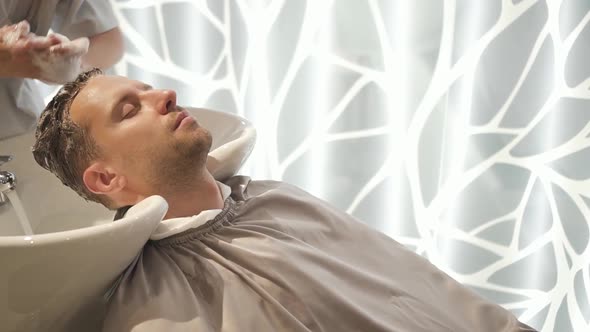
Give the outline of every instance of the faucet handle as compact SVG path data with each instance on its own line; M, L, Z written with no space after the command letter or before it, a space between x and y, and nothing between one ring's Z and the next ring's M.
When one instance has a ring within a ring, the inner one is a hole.
M14 158L10 155L0 155L0 166L12 160Z

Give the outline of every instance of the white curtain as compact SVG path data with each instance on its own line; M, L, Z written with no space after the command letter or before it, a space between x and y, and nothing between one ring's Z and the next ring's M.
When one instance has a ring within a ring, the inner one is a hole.
M242 173L257 179L279 179L298 185L405 244L478 293L514 312L519 319L542 331L590 331L589 221L590 211L590 1L586 0L246 0L112 0L126 38L127 51L116 73L178 91L179 104L207 107L244 116L253 122L258 132L257 146Z

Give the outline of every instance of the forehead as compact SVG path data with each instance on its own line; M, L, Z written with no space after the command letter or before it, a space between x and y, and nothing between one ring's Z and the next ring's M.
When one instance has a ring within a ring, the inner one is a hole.
M107 116L113 103L120 94L130 87L136 86L139 82L121 76L103 75L99 75L89 79L85 86L81 89L73 100L70 109L70 116L73 122L81 126L84 126Z

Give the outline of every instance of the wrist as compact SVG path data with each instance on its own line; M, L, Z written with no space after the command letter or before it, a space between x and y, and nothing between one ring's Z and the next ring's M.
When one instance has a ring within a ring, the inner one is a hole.
M9 78L38 78L40 74L40 70L35 66L31 63L30 56L19 57L14 54L11 50L0 48L0 77Z

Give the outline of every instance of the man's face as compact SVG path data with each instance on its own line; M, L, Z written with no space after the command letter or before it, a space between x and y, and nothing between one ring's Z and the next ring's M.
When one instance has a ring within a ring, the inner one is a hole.
M176 105L176 93L170 90L155 90L143 83L118 76L101 75L90 79L74 99L70 108L70 117L78 125L86 128L100 149L100 159L119 174L124 175L130 186L145 194L154 194L177 182L187 178L187 174L195 172L205 166L207 155L211 146L211 137L208 131L200 126L184 109Z

